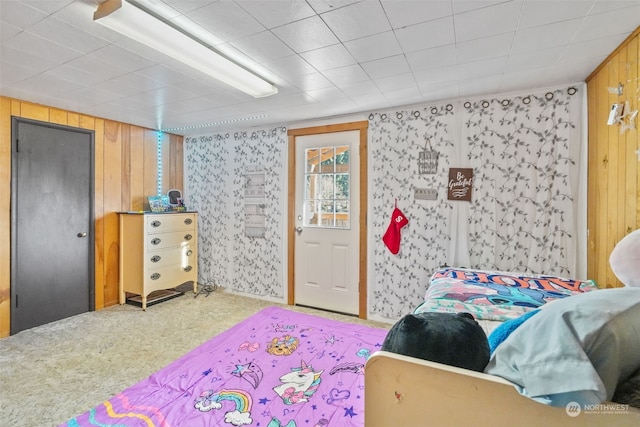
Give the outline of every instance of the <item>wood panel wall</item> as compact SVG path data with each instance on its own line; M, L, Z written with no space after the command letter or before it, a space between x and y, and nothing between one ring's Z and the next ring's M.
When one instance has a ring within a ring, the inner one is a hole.
M606 125L612 104L629 102L630 110L638 110L640 102L639 68L640 48L640 26L587 78L589 148L588 173L588 277L597 281L598 285L603 288L618 287L622 285L613 274L609 265L609 256L616 243L630 232L640 227L640 139L638 131L639 117L634 122L635 128L620 134L620 125ZM623 86L622 94L612 93L608 88L617 88L620 82Z
M183 137L171 134L160 134L161 149L158 151L158 132L149 129L8 98L0 96L0 338L10 334L10 243L11 221L10 209L11 195L11 120L12 116L92 130L95 134L94 216L95 252L95 306L96 310L118 303L118 278L119 236L118 211L139 210L148 209L147 196L156 194L158 186L158 154L160 150L162 163L162 191L165 192L172 188L183 189Z

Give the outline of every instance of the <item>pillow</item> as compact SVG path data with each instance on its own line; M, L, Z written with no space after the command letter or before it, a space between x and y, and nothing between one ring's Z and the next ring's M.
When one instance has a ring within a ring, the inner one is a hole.
M424 313L406 315L393 325L386 336L381 349L387 351L476 371L481 372L483 371L489 359L489 348L487 338L482 328L470 313L457 313L424 312Z
M497 347L485 369L486 373L502 377L514 383L522 394L544 403L556 406L564 406L571 401L584 405L601 403L612 398L616 387L640 368L640 288L617 288L600 290L572 296L555 302L522 324Z
M640 287L640 229L627 234L624 238L619 241L610 254L609 262L612 270L615 275L625 286L634 287Z

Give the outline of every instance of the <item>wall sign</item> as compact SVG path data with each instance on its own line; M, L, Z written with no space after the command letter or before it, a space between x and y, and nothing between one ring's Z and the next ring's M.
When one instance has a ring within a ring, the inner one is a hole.
M260 238L264 238L266 229L265 200L265 189L266 175L264 169L260 166L251 165L245 168L244 208L245 218L245 234L247 237Z
M427 138L424 150L418 153L418 170L419 174L435 174L437 173L439 154L435 149L434 151L428 138Z
M473 180L473 168L449 168L448 193L448 200L471 201L471 197Z

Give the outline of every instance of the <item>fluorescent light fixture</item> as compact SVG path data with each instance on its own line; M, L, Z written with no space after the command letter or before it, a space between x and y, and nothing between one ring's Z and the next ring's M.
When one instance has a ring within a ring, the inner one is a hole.
M269 96L279 92L275 86L219 54L213 50L143 10L123 0L108 0L99 6L94 15L94 21L154 49L231 86L257 98Z

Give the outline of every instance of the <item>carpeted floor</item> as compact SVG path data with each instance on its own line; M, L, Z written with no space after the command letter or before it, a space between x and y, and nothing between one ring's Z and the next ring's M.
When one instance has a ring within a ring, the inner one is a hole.
M84 412L139 381L216 335L273 303L218 290L207 297L203 295L194 298L192 293L149 307L146 312L132 305L115 306L99 311L83 314L28 330L0 340L0 427L37 427L56 426ZM342 321L389 328L389 324L361 320L353 317L302 307L283 306L289 309Z

